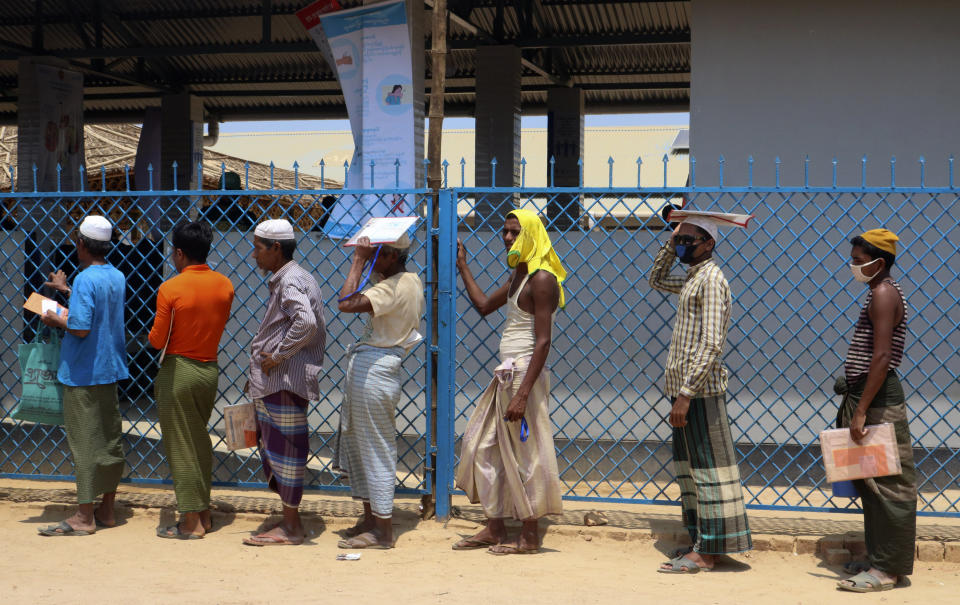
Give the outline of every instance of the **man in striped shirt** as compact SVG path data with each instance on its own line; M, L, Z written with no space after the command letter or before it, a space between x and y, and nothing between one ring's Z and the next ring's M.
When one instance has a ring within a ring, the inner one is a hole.
M709 217L693 216L681 222L656 257L649 280L652 288L679 295L676 319L665 369L665 394L673 401L669 419L673 432L673 455L676 475L681 491L683 521L693 543L691 549L679 549L672 560L662 565L659 571L666 573L694 573L714 566L715 555L747 551L752 545L726 407L727 372L721 359L730 319L731 296L728 282L712 257L718 234L717 223ZM685 277L671 276L670 271L675 259L689 266Z
M292 225L284 219L262 221L255 229L253 256L261 272L273 274L268 281L270 293L265 315L251 346L247 390L256 407L257 430L264 471L270 487L279 494L283 504L283 521L274 528L244 540L245 544L256 546L303 544L304 533L298 510L303 491L303 479L309 448L307 417L308 402L319 400L318 376L322 368L326 334L321 293L316 279L293 260L296 242Z

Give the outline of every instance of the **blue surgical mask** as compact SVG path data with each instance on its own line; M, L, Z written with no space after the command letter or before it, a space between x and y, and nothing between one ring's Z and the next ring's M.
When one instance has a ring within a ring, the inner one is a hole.
M694 261L694 252L697 245L684 245L676 244L674 247L677 258L681 263L690 264Z

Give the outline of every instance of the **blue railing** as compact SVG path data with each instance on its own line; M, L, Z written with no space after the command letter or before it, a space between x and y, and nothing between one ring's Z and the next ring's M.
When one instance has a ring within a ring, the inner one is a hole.
M204 216L220 230L210 262L234 281L238 298L222 344L220 406L240 400L247 347L263 310L266 288L249 257L252 225L263 216L286 216L301 227L300 254L331 300L345 277L350 255L315 229L324 221L322 198L330 194L349 204L365 196L409 195L423 218L412 260L436 302L436 341L424 343L405 360L405 393L397 417L401 442L398 487L410 493L436 492L438 514L447 515L460 433L496 362L501 314L482 319L471 309L455 271L456 240L463 239L479 284L489 288L506 277L499 234L503 213L519 204L541 210L568 272L566 309L557 315L552 356L553 418L565 499L676 504L679 497L671 469L667 404L659 389L676 301L647 287L647 273L666 232L658 211L668 201L686 200L694 208L755 214L750 230L724 233L716 253L731 285L735 305L724 359L730 371L729 409L749 507L856 511L856 502L831 499L819 455L818 432L833 425L837 404L830 387L840 368L855 318L865 294L846 269L850 237L879 224L899 233L902 247L893 273L904 287L910 306L908 346L901 370L911 414L922 514L960 515L960 424L959 339L960 319L959 190L954 187L951 159L946 186L928 186L921 161L919 186L897 186L894 161L889 185L867 186L865 163L859 186L838 187L835 162L831 186L780 186L779 162L771 168L771 185L753 185L753 162L748 162L744 187L723 185L723 161L716 163L717 186L696 185L696 160L663 158L653 186L615 186L611 161L606 186L583 186L566 187L531 187L522 163L519 188L465 188L466 161L459 161L461 188L448 188L450 162L442 165L443 185L435 206L427 189L175 191L0 194L6 238L0 250L0 296L6 304L0 323L0 402L0 476L66 478L72 473L62 428L18 423L8 418L20 388L15 348L35 326L19 308L25 292L39 287L42 274L60 267L71 269L69 236L84 214L95 211L109 215L129 240L119 243L116 262L128 274L128 328L133 379L122 386L130 481L168 481L152 397L153 358L140 343L152 320L155 287L173 271L165 257L170 226L186 216ZM307 480L314 489L342 489L329 467L330 441L336 428L345 348L356 339L363 318L341 315L330 304L328 348L319 401L311 404L312 455ZM255 452L227 452L221 442L222 421L217 415L210 429L217 454L215 481L223 485L263 485ZM676 161L688 162L690 187L678 187L666 167ZM649 168L637 161L637 183L644 184ZM430 433L432 400L437 404L435 441Z

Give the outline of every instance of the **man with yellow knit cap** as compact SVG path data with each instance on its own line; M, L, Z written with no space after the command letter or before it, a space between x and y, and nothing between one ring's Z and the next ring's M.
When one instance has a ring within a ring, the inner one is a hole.
M506 305L506 321L500 345L500 364L494 371L494 378L480 398L463 436L456 485L465 491L471 502L481 504L488 519L487 526L479 533L454 544L454 550L486 549L494 555L525 554L540 551L538 521L541 516L562 513L561 490L549 408L550 376L545 364L550 351L554 313L565 304L562 284L566 274L538 215L530 210L518 209L507 213L502 233L508 267L515 269L498 289L487 296L478 286L466 262L466 251L458 241L457 266L474 307L483 317ZM522 521L522 529L516 540L508 542L504 519L509 516Z
M868 561L850 562L844 569L854 576L838 583L840 589L858 592L876 592L906 584L905 577L913 571L917 497L916 475L904 393L896 371L903 359L908 308L901 286L890 277L890 269L896 260L898 236L886 229L872 229L851 240L851 269L855 280L869 286L869 292L857 322L844 365L844 376L838 380L834 390L843 397L837 420L838 428L849 428L852 439L858 442L868 433L867 425L890 423L894 425L902 470L901 474L854 481L864 514L864 524Z

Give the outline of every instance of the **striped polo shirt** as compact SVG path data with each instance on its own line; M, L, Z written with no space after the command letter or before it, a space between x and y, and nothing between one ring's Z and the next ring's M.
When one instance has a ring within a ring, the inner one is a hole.
M874 333L872 323L869 316L869 308L872 301L873 291L871 287L858 319L844 365L845 376L848 381L854 381L868 374L873 356ZM891 347L891 356L888 371L900 367L904 351L908 306L901 287L897 282L892 279L888 278L883 281L892 285L896 288L900 295L903 308L903 319L893 328Z

